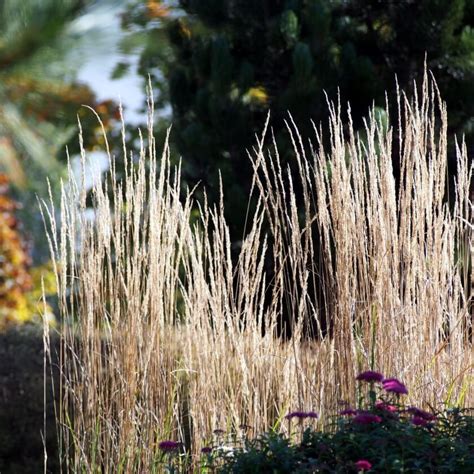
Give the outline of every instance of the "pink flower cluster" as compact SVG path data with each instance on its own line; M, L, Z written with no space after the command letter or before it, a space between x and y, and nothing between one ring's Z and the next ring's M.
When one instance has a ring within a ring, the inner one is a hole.
M370 470L372 468L372 464L368 461L363 459L356 462L355 465L358 471L362 471L362 472Z
M398 394L408 394L408 391L405 385L395 378L391 378L387 379L383 379L382 382L382 386L385 391Z
M389 404L388 404L384 402L380 401L375 404L375 408L388 412L393 413L397 412L398 408L396 406Z
M433 414L420 409L416 407L411 407L406 410L407 412L412 414L413 416L411 421L414 425L419 426L425 426L429 424L429 422L436 420L436 416Z
M395 378L384 378L383 374L373 371L366 371L359 374L356 378L356 380L361 382L376 383L381 383L383 388L386 392L398 394L408 394L408 391L406 387L402 382Z
M399 380L395 378L385 378L381 373L373 371L366 371L359 374L356 378L359 382L376 383L381 383L382 388L389 393L394 393L398 395L407 395L408 391L405 385ZM405 410L400 410L396 405L392 405L383 401L379 401L375 403L375 408L379 410L394 414L405 412L412 414L411 422L417 426L425 426L436 419L435 415L415 407L411 407ZM380 417L371 413L347 408L339 413L343 416L354 416L353 422L363 424L377 423L383 420Z

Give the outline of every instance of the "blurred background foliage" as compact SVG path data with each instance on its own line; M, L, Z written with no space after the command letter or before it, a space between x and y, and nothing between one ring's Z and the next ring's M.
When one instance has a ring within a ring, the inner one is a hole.
M0 253L1 257L0 278L0 329L12 322L23 321L28 318L28 307L25 295L32 287L32 278L27 268L30 262L30 258L24 248L24 245L17 230L17 226L18 222L14 214L16 207L16 203L7 195L8 187L8 178L4 175L0 175L0 211L2 215L0 222Z
M41 220L37 211L36 195L43 199L47 194L46 179L49 178L56 197L60 178L65 176L66 164L66 145L72 155L78 152L77 125L77 115L83 123L85 148L90 149L101 143L102 137L96 120L86 108L80 108L82 104L91 105L101 112L107 126L117 117L117 106L112 101L98 102L91 87L77 83L74 79L79 65L66 61L68 49L74 45L74 37L66 34L68 25L91 3L86 0L26 0L21 2L5 0L0 3L0 168L11 180L13 194L22 204L19 214L28 238L42 234ZM40 238L33 242L33 256L36 261L43 261L48 252Z
M90 105L100 113L107 128L118 118L118 106L112 101L97 101L93 89L74 80L79 65L66 60L69 50L77 40L66 28L92 3L85 0L27 0L20 2L13 0L3 0L0 4L0 173L1 185L0 196L0 329L14 322L23 322L38 318L41 298L41 278L45 280L46 294L54 293L48 250L37 200L48 197L47 179L49 179L54 198L58 198L61 178L66 176L67 161L66 146L73 157L79 150L77 118L81 120L84 132L84 146L88 151L102 145L103 137L96 119L82 104ZM52 317L51 308L47 307L47 317Z
M41 322L43 317L54 324L53 307L42 302L43 288L47 297L55 293L55 283L37 200L48 196L46 179L50 179L53 196L57 198L61 180L66 174L66 146L72 159L79 151L77 116L82 121L85 147L89 150L102 147L102 138L96 119L82 104L94 107L102 117L107 128L111 128L116 120L118 108L116 102L98 100L93 89L76 81L81 62L71 59L71 50L76 51L89 31L78 31L70 27L96 2L77 0L1 0L0 5L0 385L0 471L5 474L48 472L58 472L58 452L51 379L55 378L54 388L58 388L57 359L59 344L53 344L51 365L44 380L43 365L44 359L42 329L27 322ZM44 472L43 461L45 445L49 455L48 470ZM42 429L46 416L46 432ZM44 382L48 390L43 392Z

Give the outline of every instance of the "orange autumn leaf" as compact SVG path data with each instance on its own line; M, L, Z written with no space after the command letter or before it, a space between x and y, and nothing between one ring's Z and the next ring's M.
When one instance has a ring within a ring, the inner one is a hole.
M0 329L13 322L23 322L29 319L33 314L28 309L27 293L33 289L32 280L30 272L31 259L27 252L23 241L17 229L17 220L14 212L18 206L8 194L8 177L4 174L0 174Z
M168 16L170 12L169 8L164 5L160 2L154 1L152 0L147 2L147 4L148 16L152 18L164 18Z

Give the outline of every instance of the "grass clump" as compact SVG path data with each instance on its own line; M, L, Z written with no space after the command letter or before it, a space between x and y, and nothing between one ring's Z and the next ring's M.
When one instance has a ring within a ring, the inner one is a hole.
M474 363L471 305L472 202L469 197L473 168L463 144L458 145L455 197L450 206L446 201L447 149L447 112L434 83L425 78L419 97L399 96L397 127L386 126L371 112L362 139L336 105L329 107L329 134L324 141L318 128L312 141L304 142L291 120L287 128L294 145L293 171L283 167L276 145L268 149L262 136L250 157L254 170L253 195L257 204L239 248L233 248L222 205L201 204L197 219L192 193L182 193L179 167L171 168L168 145L158 156L152 128L153 111L150 103L149 127L139 155L130 157L124 144L125 179L119 183L115 175L115 158L110 155L110 171L104 181L97 180L91 192L92 210L86 207L86 189L73 178L63 187L59 222L52 206L45 206L61 311L60 394L58 411L62 468L74 472L155 472L163 454L159 442L173 439L183 444L176 454L198 457L216 429L233 432L241 425L252 425L252 434L270 432L276 422L283 435L291 435L284 417L292 406L306 413L317 411L320 419L309 418L317 429L324 427L342 399L355 405L356 375L364 367L378 366L384 373L398 374L410 389L406 404L439 408L444 401L458 406L474 406L474 394L470 387ZM264 443L296 450L272 435ZM398 155L398 173L394 172L393 157ZM416 434L420 427L401 423ZM393 380L388 386L404 390ZM288 315L283 332L282 315ZM350 440L351 428L343 428Z

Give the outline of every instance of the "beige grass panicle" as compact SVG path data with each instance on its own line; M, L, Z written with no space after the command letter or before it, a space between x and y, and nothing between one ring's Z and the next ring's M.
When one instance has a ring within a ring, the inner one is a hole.
M293 143L296 174L291 174L281 162L275 146L267 149L266 130L250 157L255 171L253 190L258 202L236 260L231 257L231 241L222 205L201 204L198 221L191 215L195 206L191 192L182 198L179 166L171 167L167 141L160 156L152 133L153 107L151 103L148 130L138 157L129 156L124 142L125 178L120 182L115 178L115 158L109 154L110 171L106 179L93 185L93 220L86 211L84 183L77 183L72 172L62 191L60 219L56 220L52 204L45 206L51 249L55 264L62 322L61 394L59 417L64 466L73 470L113 472L153 472L159 455L158 442L164 439L180 440L195 454L215 428L231 430L246 423L256 434L277 425L289 410L316 410L323 420L336 409L338 400L355 400L355 374L370 367L403 380L409 388L409 404L438 406L443 399L473 406L472 295L468 282L472 280L472 232L473 204L469 197L473 168L464 145L457 146L458 173L453 211L446 202L447 113L434 82L425 78L420 95L410 100L399 93L399 122L395 128L385 126L372 109L362 138L354 131L348 110L349 132L345 132L341 104L329 105L329 146L323 148L322 131L316 128L312 145L307 147L290 117L287 128ZM291 340L285 341L275 336L282 310L294 316ZM398 194L392 162L395 139L400 154L400 190ZM332 329L328 334L318 325L322 314L329 315ZM305 339L305 326L310 321L316 329L314 340ZM315 282L325 297L315 298ZM296 189L302 190L303 204L296 198Z

